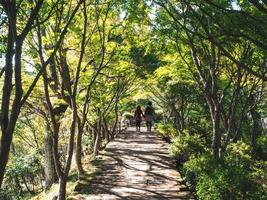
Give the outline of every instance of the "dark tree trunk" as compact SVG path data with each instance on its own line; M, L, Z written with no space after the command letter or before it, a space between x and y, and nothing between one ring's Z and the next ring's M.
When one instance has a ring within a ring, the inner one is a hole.
M174 104L172 106L172 113L173 113L175 118L174 121L175 127L177 131L181 134L183 131L182 125L182 121L181 116Z
M80 176L84 174L82 163L81 158L82 160L82 140L83 130L81 122L79 118L78 119L78 130L76 144L76 152L75 156L77 168L78 174L78 178L80 178Z
M59 180L59 187L58 200L65 200L66 198L66 193L67 179L65 173Z
M101 124L101 128L102 126L101 131L101 140L104 140L102 141L106 140L106 129L105 128L104 117L103 120Z
M104 128L105 138L107 141L108 143L110 140L110 133L108 125L105 118L103 118L103 123L104 127L102 128Z
M5 71L3 90L2 96L1 113L1 129L2 135L1 134L0 156L0 188L2 184L4 177L5 168L7 164L8 159L10 150L10 147L13 135L13 132L8 132L7 128L9 123L9 116L10 98L12 89L12 85L13 67L12 61L14 53L14 44L15 40L14 35L16 33L13 33L14 29L11 21L16 19L13 15L14 19L9 19L7 45Z
M13 134L11 133L6 132L2 132L1 144L0 157L0 188L3 182L5 169L5 168L7 164L8 159L10 150L10 147L12 139Z

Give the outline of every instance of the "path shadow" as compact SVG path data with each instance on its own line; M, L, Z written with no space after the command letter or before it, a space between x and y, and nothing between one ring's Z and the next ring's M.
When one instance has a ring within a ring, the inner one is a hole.
M168 155L167 146L159 137L152 133L144 133L128 132L118 136L115 140L108 145L104 152L101 152L102 159L95 161L95 165L97 165L98 171L95 175L90 185L84 185L78 193L87 195L86 199L109 199L138 200L147 199L151 200L158 199L192 199L190 192L183 184L182 180L175 168L175 161Z

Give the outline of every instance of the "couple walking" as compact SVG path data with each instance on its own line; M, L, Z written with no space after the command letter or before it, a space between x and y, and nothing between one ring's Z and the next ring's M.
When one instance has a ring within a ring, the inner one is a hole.
M144 114L143 112L140 105L138 106L137 107L135 112L135 116L133 117L135 117L136 127L136 131L139 131L140 133L141 121L142 123L142 118L143 116L146 122L147 130L149 132L151 132L152 123L154 116L154 110L152 106L152 102L150 100L147 104L147 105L145 109Z

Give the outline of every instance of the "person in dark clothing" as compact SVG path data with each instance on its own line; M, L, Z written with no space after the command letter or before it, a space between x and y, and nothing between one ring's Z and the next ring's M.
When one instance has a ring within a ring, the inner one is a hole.
M145 109L145 113L144 111L146 123L148 133L149 132L151 132L152 124L153 119L154 121L154 108L152 107L152 103L153 102L149 101Z
M136 131L140 132L140 129L142 120L142 116L144 116L142 109L141 111L141 106L137 106L136 110L135 111L135 116L134 114L136 125Z

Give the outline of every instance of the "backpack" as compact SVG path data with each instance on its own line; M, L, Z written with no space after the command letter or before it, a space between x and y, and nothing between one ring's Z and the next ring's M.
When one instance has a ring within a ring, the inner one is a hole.
M148 115L153 115L153 108L151 106L147 106L145 110L145 113L143 114Z

